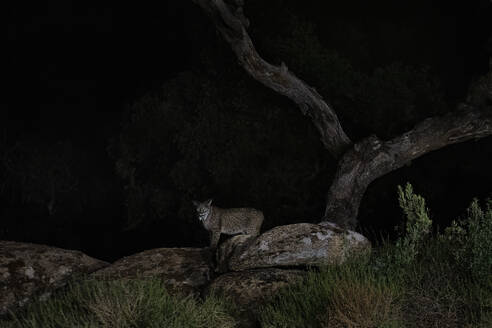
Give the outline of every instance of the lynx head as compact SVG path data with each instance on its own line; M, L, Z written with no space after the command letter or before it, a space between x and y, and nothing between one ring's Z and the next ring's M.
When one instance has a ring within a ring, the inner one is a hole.
M197 213L198 215L198 219L203 222L204 221L207 219L211 211L211 207L212 199L210 199L203 202L193 201L193 203L196 208Z

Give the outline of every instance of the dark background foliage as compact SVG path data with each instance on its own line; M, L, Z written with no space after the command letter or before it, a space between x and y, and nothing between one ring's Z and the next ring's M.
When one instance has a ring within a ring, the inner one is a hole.
M244 73L227 47L217 35L211 22L189 1L151 1L136 5L66 1L50 1L30 7L11 5L8 9L8 53L6 75L10 86L0 115L0 239L38 242L82 250L96 257L111 259L150 247L207 245L209 239L194 217L191 200L212 198L219 207L251 206L265 211L264 229L286 223L317 222L323 214L325 195L337 164L325 151L312 124L292 103L258 84ZM351 139L356 140L373 133L386 140L407 130L423 118L453 110L458 102L465 98L468 84L486 71L491 50L492 4L487 1L450 2L446 1L352 1L334 2L275 0L269 1L249 0L245 10L251 22L251 35L261 55L277 65L284 61L288 68L318 90L334 107ZM374 182L365 195L359 217L363 231L391 233L400 220L395 187L408 181L427 199L434 221L444 226L466 208L472 197L486 197L492 190L492 142L491 137L438 150Z

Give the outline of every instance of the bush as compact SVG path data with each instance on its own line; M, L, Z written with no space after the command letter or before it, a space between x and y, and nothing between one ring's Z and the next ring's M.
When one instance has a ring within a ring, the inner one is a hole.
M358 258L339 266L327 266L319 272L310 272L307 279L301 283L286 288L273 299L264 309L261 314L262 327L391 327L399 321L399 309L397 301L400 290L398 283L389 276L378 275L367 263L367 258Z
M467 219L457 221L453 221L451 226L446 229L443 238L448 244L455 260L457 265L462 269L467 271L473 277L482 283L487 284L492 288L492 199L487 201L486 209L482 210L477 199L474 199L467 211Z
M392 264L403 266L402 271L406 284L402 305L405 309L404 313L405 321L410 322L412 327L429 327L433 326L462 327L469 323L477 324L486 322L492 306L492 246L492 214L489 201L488 211L481 210L477 200L473 201L468 211L468 219L452 223L451 227L447 228L444 235L437 238L426 238L430 232L431 222L423 198L414 194L411 187L408 183L404 191L399 186L399 200L407 218L405 233L396 243L395 252L397 261Z
M428 235L432 226L432 222L429 217L429 212L425 205L425 201L423 197L414 193L411 184L407 183L404 190L401 186L398 186L399 203L406 217L406 222L404 228L404 235L397 240L396 245L397 250L395 259L398 264L406 265L415 260L422 246L425 239Z
M401 301L405 321L410 323L408 327L463 327L465 323L472 320L473 314L480 306L476 301L475 284L456 270L448 254L447 247L434 238L426 241L422 246L418 259L406 266L401 273L405 286Z
M216 297L209 297L202 302L190 297L179 297L170 295L166 290L162 281L157 279L102 281L90 279L79 283L70 284L66 290L61 291L46 301L31 304L23 314L17 315L10 321L0 322L1 327L16 328L94 327L134 328L173 328L214 327L227 328L236 326L235 320L227 313L224 302Z
M346 279L339 281L330 298L330 302L326 308L325 313L319 316L321 327L325 328L346 327L396 327L400 321L400 310L397 302L398 288L371 273L362 279Z

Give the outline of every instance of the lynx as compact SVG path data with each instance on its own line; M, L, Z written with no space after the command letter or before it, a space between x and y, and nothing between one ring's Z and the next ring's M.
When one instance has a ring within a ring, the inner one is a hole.
M221 233L230 235L235 234L245 234L255 236L259 235L261 226L264 218L261 211L251 208L240 208L224 209L213 206L211 207L212 199L202 202L192 201L195 207L198 215L198 219L202 222L204 228L210 232L211 245L212 249L217 247Z

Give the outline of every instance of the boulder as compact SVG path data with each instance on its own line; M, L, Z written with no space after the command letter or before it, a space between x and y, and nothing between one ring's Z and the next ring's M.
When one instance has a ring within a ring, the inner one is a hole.
M250 245L254 242L255 238L249 235L238 235L230 238L221 244L217 250L216 258L217 266L215 270L217 272L222 273L230 271L229 267L228 267L231 256L235 253L240 253Z
M7 241L0 241L0 315L4 315L9 311L13 311L38 297L44 299L50 296L53 290L63 286L72 275L89 274L110 264L90 257L79 251L67 250L42 245Z
M299 281L306 275L306 271L289 269L267 268L268 269L249 270L238 272L230 272L217 277L206 289L206 294L215 293L224 296L235 304L239 313L237 318L241 327L254 327L258 325L255 318L258 318L258 312L266 300L275 294L279 289L288 285Z
M371 246L369 240L360 234L349 230L344 230L332 223L327 222L320 224L301 223L275 227L239 247L229 247L224 250L231 250L231 254L221 254L221 258L227 262L218 264L221 268L225 267L233 271L240 271L255 268L305 266L316 266L343 262L349 254L369 250Z
M134 278L156 277L162 279L168 289L172 292L177 292L188 295L199 295L202 287L209 283L213 270L213 253L210 248L161 248L149 250L126 257L118 260L108 267L93 274L94 277L105 279Z

